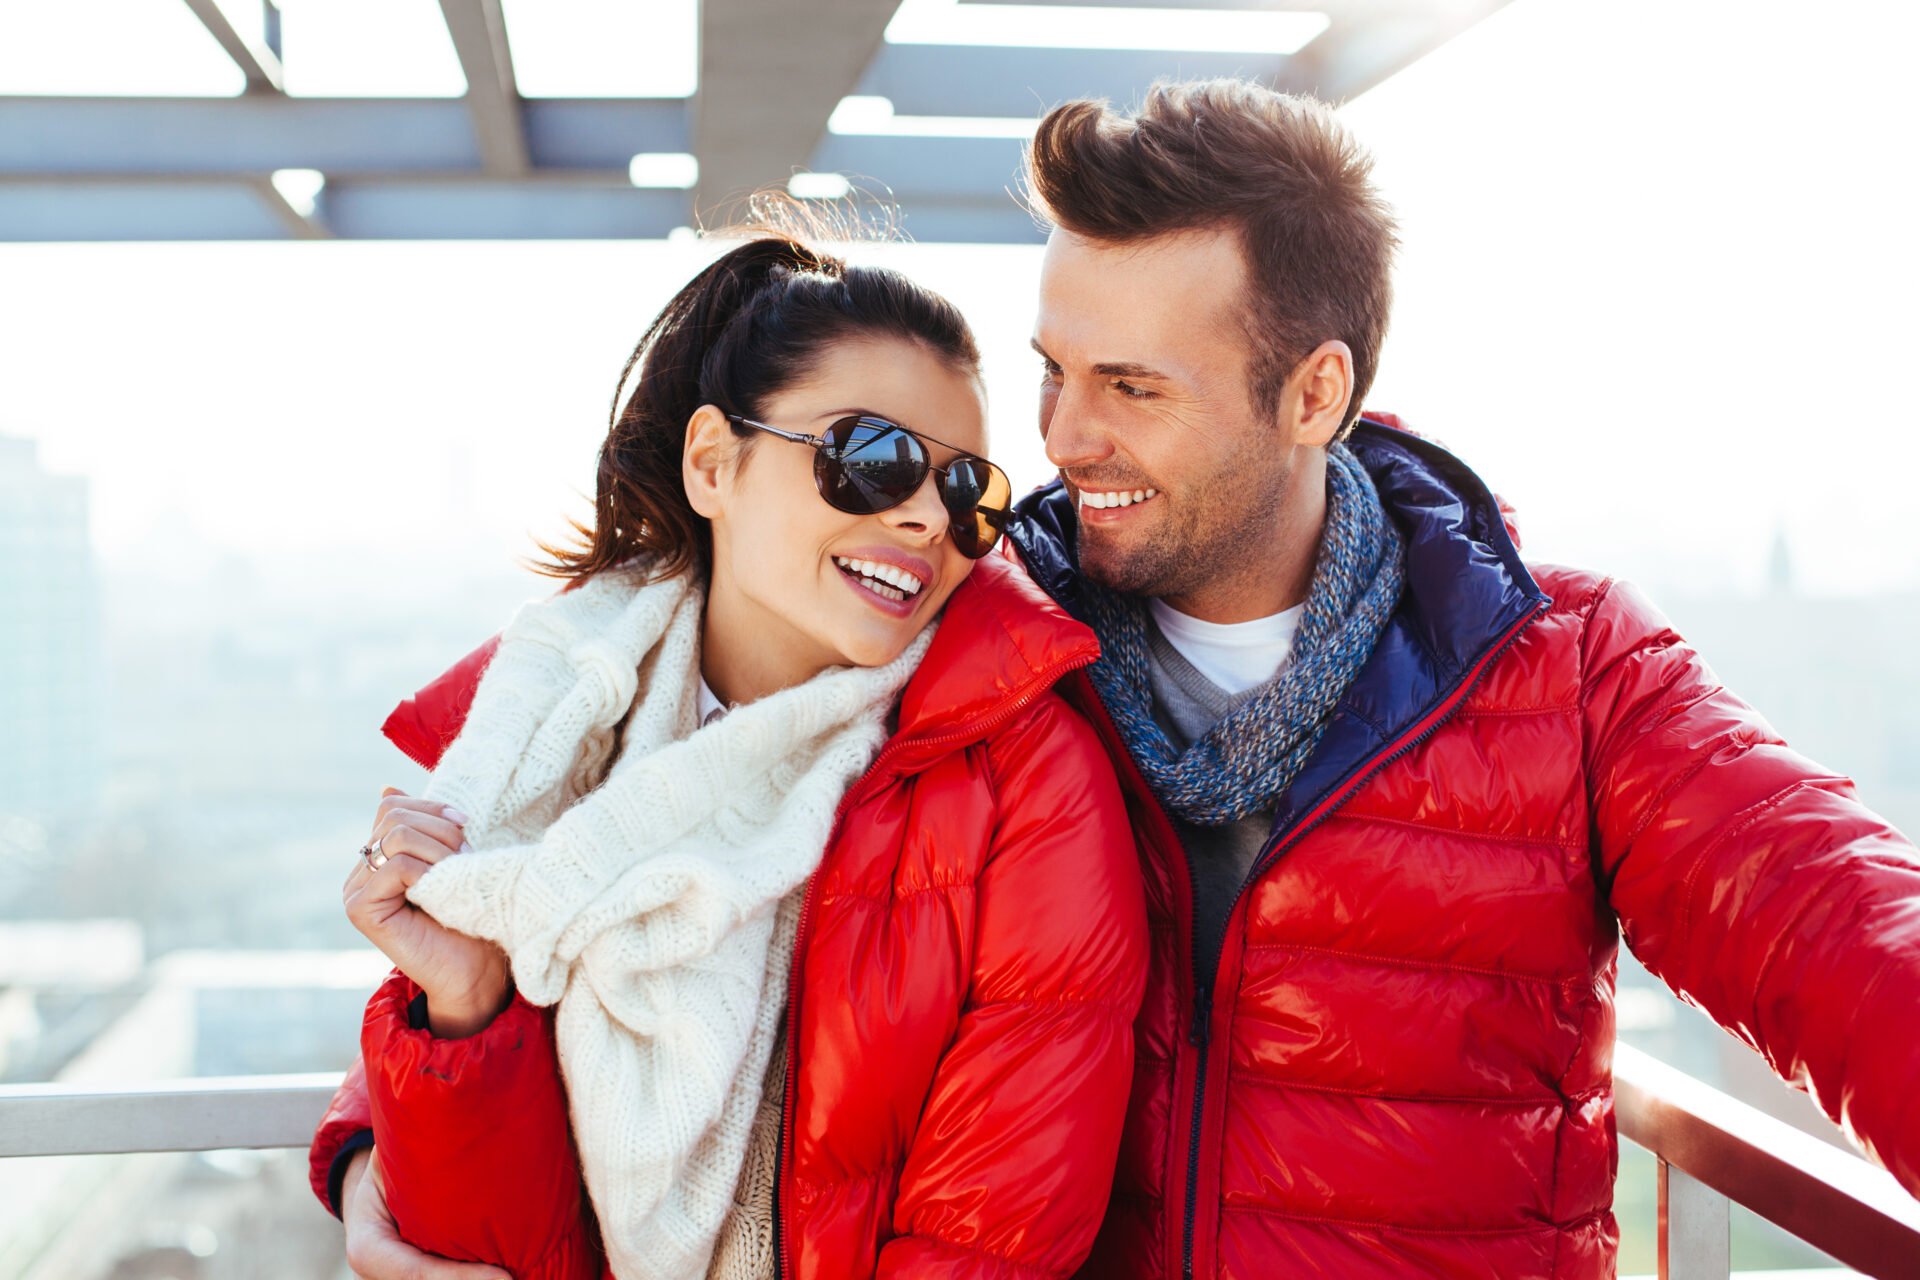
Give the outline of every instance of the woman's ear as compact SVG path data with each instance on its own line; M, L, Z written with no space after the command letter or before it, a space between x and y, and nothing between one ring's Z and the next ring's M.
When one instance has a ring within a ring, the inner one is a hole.
M737 442L726 416L718 407L708 403L698 408L688 421L683 449L683 482L690 505L700 515L711 521L723 512L730 493Z

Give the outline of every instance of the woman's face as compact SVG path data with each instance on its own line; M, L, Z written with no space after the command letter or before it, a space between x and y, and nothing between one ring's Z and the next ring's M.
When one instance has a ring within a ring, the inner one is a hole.
M937 614L973 567L948 536L949 519L931 474L906 503L875 515L851 515L822 499L814 478L815 448L760 432L741 440L710 405L697 413L689 431L685 467L690 499L712 525L714 561L709 591L709 647L720 638L729 649L751 648L745 662L768 684L794 682L829 666L879 666L894 660ZM883 417L924 437L933 465L943 466L960 452L986 457L984 402L978 381L910 339L875 338L838 342L826 350L811 377L769 400L759 420L783 430L818 436L837 420L857 413ZM851 566L878 565L901 585L876 581Z

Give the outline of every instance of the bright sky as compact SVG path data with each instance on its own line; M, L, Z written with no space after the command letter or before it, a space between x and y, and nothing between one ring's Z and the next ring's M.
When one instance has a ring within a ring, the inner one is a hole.
M1773 0L1520 0L1344 111L1372 149L1405 229L1395 328L1373 400L1448 441L1521 506L1531 554L1628 572L1653 586L1757 585L1775 529L1786 529L1805 585L1845 593L1920 588L1919 416L1912 399L1920 259L1911 225L1916 169L1909 67L1920 23L1909 6L1854 0L1792 5ZM339 548L406 548L422 559L505 559L526 550L526 529L550 529L589 476L613 384L628 347L660 304L711 250L694 243L0 245L0 432L38 437L50 467L93 477L96 539L111 563L164 570L163 551L194 543L262 557ZM1026 349L1037 251L1018 248L918 246L872 251L951 295L975 322L987 355L996 452L1023 485L1046 476L1033 425L1034 359ZM25 92L23 57L0 42L0 89ZM319 21L320 0L290 0L287 21ZM23 9L0 0L0 28ZM379 2L404 27L406 4Z

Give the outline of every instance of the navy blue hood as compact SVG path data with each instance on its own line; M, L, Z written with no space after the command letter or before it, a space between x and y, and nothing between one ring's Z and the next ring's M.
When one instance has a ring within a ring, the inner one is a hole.
M1366 665L1336 706L1317 750L1277 803L1276 832L1287 830L1354 775L1378 763L1382 752L1404 739L1436 711L1455 702L1487 659L1550 603L1520 559L1492 493L1473 471L1438 444L1363 417L1347 443L1376 483L1385 508L1406 540L1406 575L1403 596ZM1018 503L1008 533L1037 583L1074 617L1086 622L1077 552L1077 522L1070 497L1057 479Z

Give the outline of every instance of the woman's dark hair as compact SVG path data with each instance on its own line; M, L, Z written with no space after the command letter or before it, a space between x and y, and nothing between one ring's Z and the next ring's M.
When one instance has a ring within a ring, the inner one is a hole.
M719 258L685 285L648 327L623 368L598 462L593 523L574 522L577 546L539 545L548 559L531 567L551 577L578 580L643 554L651 558L650 571L659 578L710 566L711 529L685 497L681 461L688 420L701 405L713 404L732 416L762 417L768 400L809 376L832 344L859 337L914 339L960 372L978 376L979 356L971 331L956 306L894 270L848 264L785 235L751 231L755 238ZM619 393L637 367L637 381L622 407ZM735 425L736 437L753 434Z

